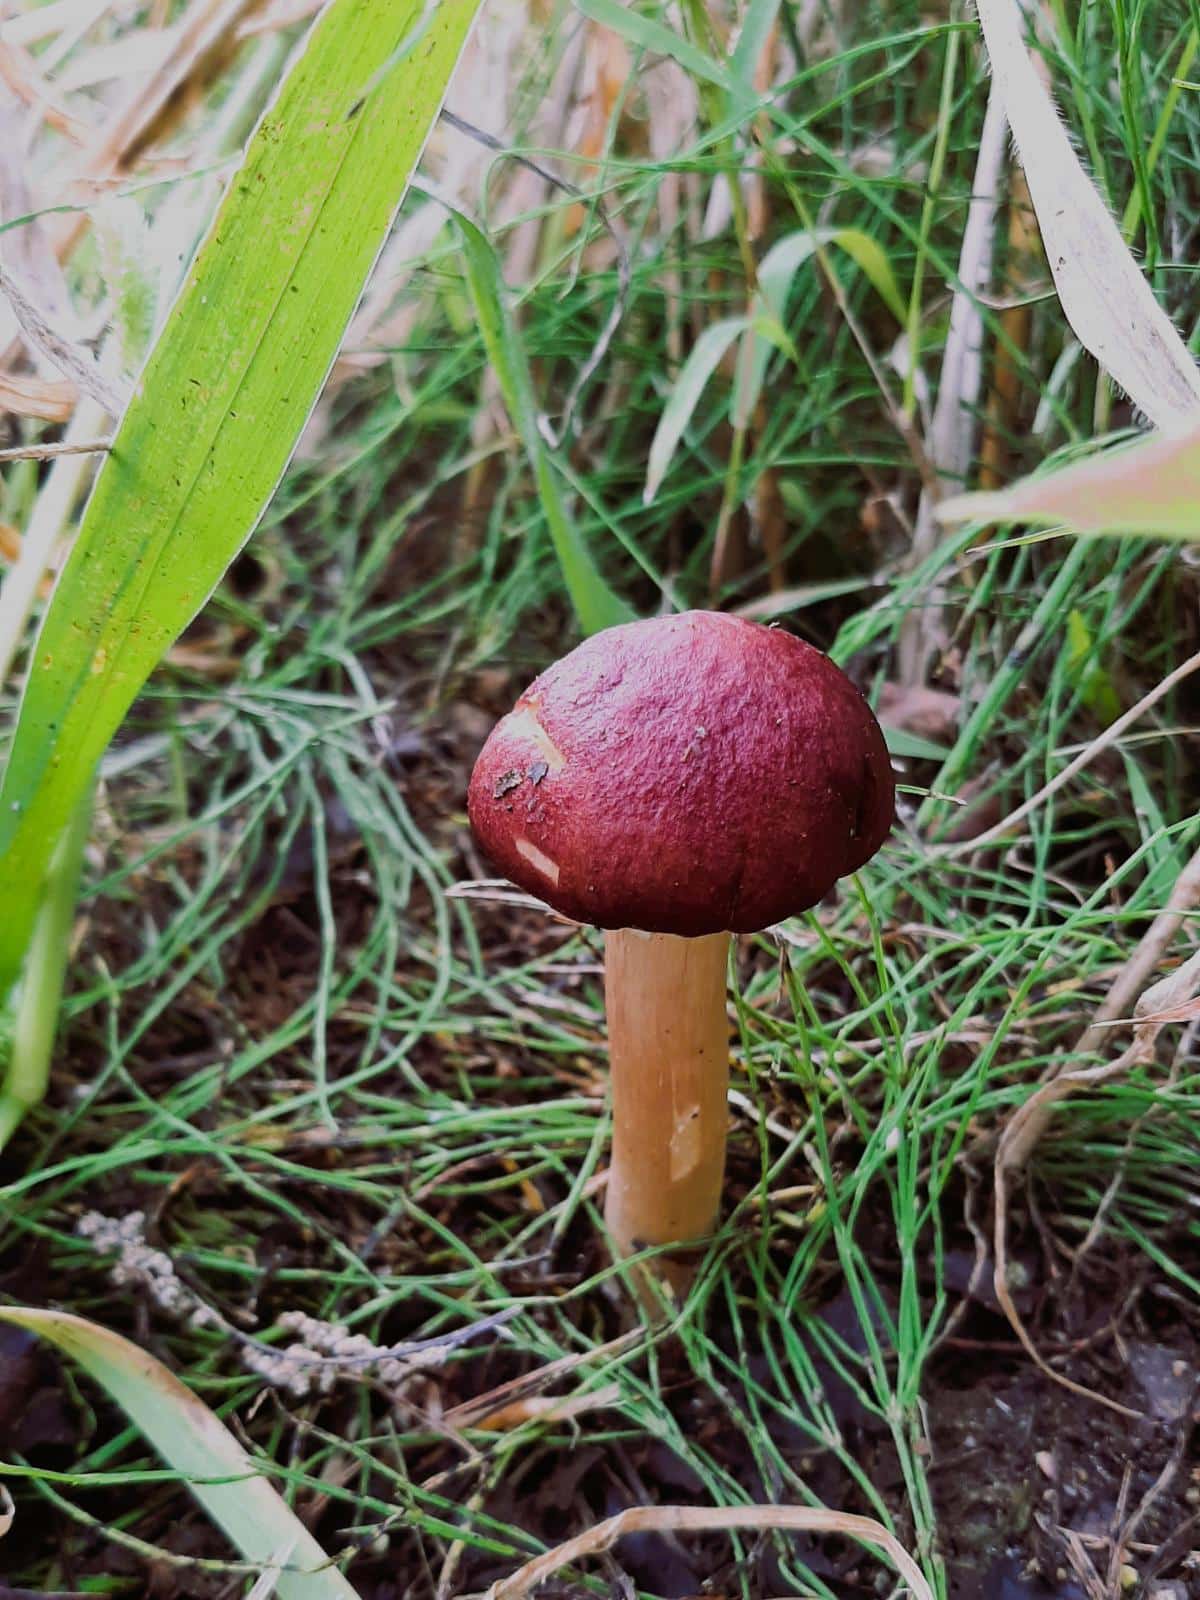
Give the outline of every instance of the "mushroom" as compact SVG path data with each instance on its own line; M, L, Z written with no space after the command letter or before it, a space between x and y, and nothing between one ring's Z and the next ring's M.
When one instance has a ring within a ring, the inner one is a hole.
M538 677L492 731L474 767L468 797L469 818L480 845L507 877L567 917L605 929L605 986L613 1108L613 1139L604 1218L619 1253L692 1243L710 1234L717 1220L725 1161L729 1056L726 980L731 934L760 930L811 907L878 850L894 821L894 790L886 744L873 714L851 681L821 652L783 631L717 612L695 611L611 628L590 638ZM655 1260L656 1274L678 1290L688 1281L688 1267L664 1253Z

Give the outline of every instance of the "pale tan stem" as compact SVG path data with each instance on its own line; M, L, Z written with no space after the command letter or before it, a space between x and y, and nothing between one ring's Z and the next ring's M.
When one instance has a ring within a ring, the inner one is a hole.
M728 1118L729 1032L726 1010L726 979L730 934L722 933L695 938L621 930L606 933L606 998L613 1097L613 1145L604 1216L618 1251L628 1255L649 1246L693 1242L711 1233L717 1220L723 1179ZM686 1282L687 1269L665 1262L657 1271L678 1289Z

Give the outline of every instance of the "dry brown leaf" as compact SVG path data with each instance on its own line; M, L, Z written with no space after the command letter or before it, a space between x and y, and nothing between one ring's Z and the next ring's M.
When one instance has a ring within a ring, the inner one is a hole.
M484 1394L463 1402L445 1413L443 1421L448 1428L456 1430L481 1426L481 1419L508 1409L559 1380L580 1366L614 1357L645 1338L645 1332L640 1326L598 1346L559 1358L532 1372L507 1381Z
M76 387L92 397L112 416L119 416L124 407L126 395L117 390L100 368L90 351L77 336L74 327L62 328L49 316L11 272L0 266L0 295L7 297L28 344L74 382Z
M324 0L274 0L261 14L250 19L240 26L237 36L240 40L290 28L314 15L320 10Z
M588 1412L607 1409L616 1405L622 1396L620 1384L614 1383L581 1395L565 1397L530 1396L510 1403L480 1417L473 1425L477 1429L492 1432L509 1432L533 1420L554 1422L572 1419Z
M880 723L936 742L956 736L962 713L962 703L959 696L945 691L919 686L907 687L900 683L888 681L882 685L877 712Z
M149 143L166 134L192 103L192 90L209 80L235 46L238 31L258 8L262 0L197 0L176 27L164 31L161 63L148 81L140 83L103 131L90 139L87 160L78 179L81 192L126 170ZM87 215L81 214L51 219L52 236L60 259L68 255L87 224Z
M68 380L48 380L29 375L18 375L0 372L0 411L54 423L64 423L73 412L77 397L77 387Z
M1189 1022L1200 1016L1200 996L1176 1005L1165 1008L1159 1011L1130 1018L1107 1019L1093 1025L1098 1027L1145 1026L1158 1027L1173 1023Z
M621 37L612 30L594 22L588 22L583 68L584 81L581 125L575 133L574 147L584 160L579 169L585 176L575 182L585 182L587 175L595 172L597 159L603 154L613 113L630 75L631 65L628 49ZM566 237L573 237L583 224L586 214L584 203L576 202L565 212L564 227Z

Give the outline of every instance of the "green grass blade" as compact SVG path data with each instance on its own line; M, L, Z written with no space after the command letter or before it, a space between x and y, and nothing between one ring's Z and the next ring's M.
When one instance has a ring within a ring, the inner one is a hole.
M591 633L632 619L634 613L604 581L566 508L551 456L538 428L536 402L526 356L509 304L498 258L488 238L467 218L456 212L455 218L461 234L467 281L479 323L484 346L499 381L508 413L520 437L536 479L538 494L571 602L584 632Z
M248 1562L266 1568L280 1568L275 1590L282 1600L356 1600L355 1592L296 1515L264 1477L224 1424L162 1364L134 1343L84 1319L66 1313L19 1307L0 1308L0 1320L40 1335L78 1363L125 1412L172 1469L189 1479L193 1494Z
M679 372L658 423L649 453L646 481L643 492L643 503L648 505L654 500L705 388L733 341L749 327L746 316L716 321L702 331Z
M875 239L860 230L849 228L824 228L787 234L768 251L758 269L759 287L751 316L719 320L702 331L679 373L658 424L649 455L643 503L649 505L656 497L702 394L733 340L742 335L732 401L732 420L737 428L748 427L761 394L772 349L780 348L796 359L784 326L787 298L798 270L822 247L837 246L858 265L899 322L904 320L904 307L888 255Z
M755 68L771 35L780 7L780 0L749 0L742 18L735 45L730 57L730 69L734 77L752 91Z
M782 328L785 324L787 300L797 273L820 249L835 246L845 253L862 271L886 305L903 325L906 313L889 257L877 240L859 229L831 227L797 231L781 238L766 253L758 269L759 300L768 318ZM758 326L747 335L749 347L739 361L739 392L734 399L735 421L749 422L761 394L774 341Z
M416 164L477 7L476 0L445 0L429 9L418 0L331 0L258 128L152 353L92 492L78 538L43 621L0 795L0 993L19 972L52 852L103 750L156 663L203 604L251 532L284 471Z
M747 84L733 77L726 68L671 28L651 17L642 14L617 0L575 0L575 7L582 15L612 30L635 46L655 54L669 56L688 73L727 91L736 109L743 110L754 102L752 91Z
M821 248L833 245L848 255L863 272L884 302L902 324L905 319L905 307L888 254L875 238L859 229L847 227L824 227L811 230L799 230L778 240L764 256L758 270L760 291L768 309L777 321L783 322L788 294L797 271Z

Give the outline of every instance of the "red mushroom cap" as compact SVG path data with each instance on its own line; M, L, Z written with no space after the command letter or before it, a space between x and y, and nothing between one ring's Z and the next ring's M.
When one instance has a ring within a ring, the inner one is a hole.
M538 677L490 734L472 773L468 801L471 824L484 850L511 880L579 922L687 935L757 930L811 907L877 851L894 821L894 788L885 740L869 707L848 678L823 653L785 632L721 613L697 611L615 627L593 636Z

